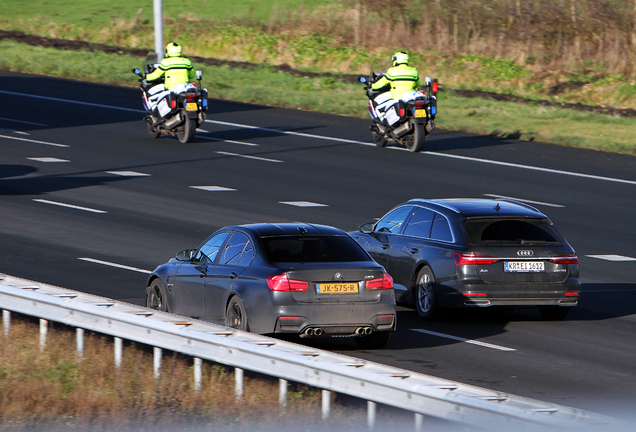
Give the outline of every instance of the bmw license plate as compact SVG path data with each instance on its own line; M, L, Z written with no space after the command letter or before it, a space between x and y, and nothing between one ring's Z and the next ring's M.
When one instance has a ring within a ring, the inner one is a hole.
M415 110L414 115L415 118L426 118L427 116L426 110L424 109L417 109L419 110Z
M544 272L545 270L543 261L529 261L523 262L504 262L504 268L505 272Z
M197 103L186 103L186 111L197 111L198 108Z
M357 283L339 283L335 284L316 284L317 294L356 294L359 292Z

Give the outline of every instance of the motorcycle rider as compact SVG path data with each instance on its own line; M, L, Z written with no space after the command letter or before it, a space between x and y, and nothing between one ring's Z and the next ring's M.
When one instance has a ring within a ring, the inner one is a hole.
M152 82L160 79L164 77L165 90L178 92L195 77L195 72L192 64L190 60L182 56L182 46L176 42L171 42L166 47L165 57L154 71L146 75L146 80Z
M386 74L370 86L372 90L378 90L390 84L390 92L384 92L373 99L376 106L376 110L381 114L381 118L384 120L386 112L401 99L404 100L410 100L413 96L414 91L418 90L420 85L419 76L417 69L408 65L409 61L409 54L403 51L400 51L393 54L392 59L392 67L387 70Z

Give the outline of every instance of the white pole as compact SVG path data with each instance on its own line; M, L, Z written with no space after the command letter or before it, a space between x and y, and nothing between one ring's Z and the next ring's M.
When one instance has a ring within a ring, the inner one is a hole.
M415 425L414 430L417 432L421 431L423 426L423 415L419 413L415 413Z
M4 337L8 337L10 328L10 324L11 312L7 310L3 310L2 313L3 324L4 330Z
M163 13L162 10L162 0L153 0L154 18L155 45L155 51L157 54L159 63L163 59L164 55L163 33L162 18Z
M84 329L80 328L76 328L76 341L77 353L77 357L81 359L83 357L84 349Z
M118 337L114 337L114 354L115 368L119 369L121 365L122 359L122 339Z
M243 395L243 377L244 373L243 369L239 368L235 368L235 391L236 399L237 401L241 399Z
M372 401L367 401L367 419L368 429L370 430L374 430L376 421L376 403Z
M322 419L325 420L329 418L330 416L330 412L331 392L328 390L322 390Z
M194 360L194 387L195 391L197 391L201 390L202 370L202 359L200 358L195 357Z
M153 358L154 372L154 376L157 380L160 377L161 369L162 349L154 346L153 351Z
M42 350L45 348L48 329L48 321L43 319L39 319L40 325L40 349Z
M279 404L282 409L285 409L287 404L287 384L288 384L287 380L281 379L279 379Z

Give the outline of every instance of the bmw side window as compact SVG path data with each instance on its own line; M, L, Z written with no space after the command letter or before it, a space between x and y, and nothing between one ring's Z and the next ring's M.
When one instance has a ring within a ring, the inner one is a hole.
M424 208L416 207L415 213L411 218L404 232L405 235L413 236L423 238L430 238L431 230L436 213L435 212Z
M453 242L453 237L451 232L450 227L446 218L441 215L436 213L431 232L431 238L436 240L440 240L449 242Z
M250 243L248 237L241 233L235 232L225 247L219 263L225 265L238 265L242 255L246 247L246 245Z
M377 232L398 233L399 232L406 219L407 219L413 209L413 206L404 206L399 208L392 211L377 222L373 230Z
M208 263L213 263L221 247L225 241L229 234L228 232L223 232L214 236L207 241L199 250L196 257L198 261Z
M254 250L251 242L249 240L247 244L244 251L240 258L238 265L241 267L248 267L251 262L254 256Z

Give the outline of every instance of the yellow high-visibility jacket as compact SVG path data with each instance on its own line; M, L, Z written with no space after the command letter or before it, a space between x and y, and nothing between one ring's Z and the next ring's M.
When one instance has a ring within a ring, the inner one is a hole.
M419 76L417 69L406 64L400 64L400 65L389 68L384 76L374 83L371 88L375 90L381 88L390 83L391 85L391 99L399 99L401 94L407 91L417 90L420 87Z
M154 71L146 76L146 80L153 81L158 79L165 75L164 85L167 90L172 90L174 85L184 83L182 84L188 83L194 78L195 74L192 63L189 59L182 57L166 57L161 62L158 68Z

